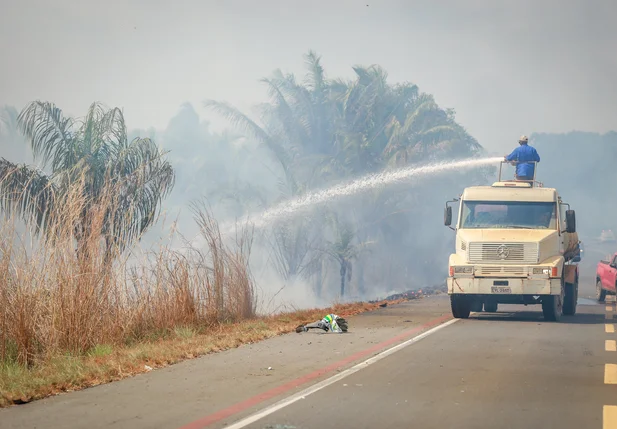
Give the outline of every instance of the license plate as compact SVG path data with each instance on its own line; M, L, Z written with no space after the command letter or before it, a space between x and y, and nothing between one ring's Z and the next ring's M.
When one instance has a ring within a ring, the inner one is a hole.
M512 293L510 287L494 286L493 285L491 289L492 293L501 294L508 294Z

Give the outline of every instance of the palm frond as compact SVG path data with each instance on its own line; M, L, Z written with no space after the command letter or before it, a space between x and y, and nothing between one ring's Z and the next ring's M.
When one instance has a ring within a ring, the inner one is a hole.
M460 130L448 124L449 125L438 125L431 128L418 133L418 139L426 145L436 144L435 143L441 140L450 140L459 138L461 135Z
M299 145L304 152L311 152L315 150L315 135L319 133L319 126L317 122L317 112L321 107L316 104L310 91L305 87L297 83L292 73L278 79L280 89L295 115L295 119L290 120L294 125L298 127Z
M343 101L347 93L350 86L351 86L351 82L341 78L336 79L329 80L329 91L331 96L333 100L339 102Z
M203 105L210 108L227 119L235 127L245 131L251 136L255 138L272 152L281 165L285 172L287 171L290 160L284 148L276 141L261 127L246 115L241 112L236 108L224 102L220 102L212 100L207 100Z
M117 159L122 151L128 147L129 143L127 129L122 111L118 108L105 110L99 120L99 138L97 144L92 147L92 156L98 160L110 160Z
M261 79L261 82L266 83L268 88L268 92L271 98L275 100L274 110L276 117L285 133L287 138L287 144L291 145L295 145L299 144L304 145L310 139L302 122L302 116L297 114L288 102L283 92L285 85L285 79L280 76L275 76L272 78L267 78Z
M29 140L35 161L40 158L46 166L50 161L53 171L71 167L77 162L77 156L74 138L71 132L74 121L70 118L65 118L61 110L52 103L47 102L35 101L26 106L18 116L18 128Z
M40 172L25 165L14 164L0 157L0 209L6 215L15 214L21 217L28 224L34 227L36 234L49 225L53 218L56 196L54 186L47 176Z
M163 199L170 194L175 183L175 174L171 165L164 159L163 155L153 141L147 138L141 139L136 137L122 153L120 158L110 169L107 174L108 180L120 186L120 192L118 209L126 213L124 220L113 226L121 231L117 231L126 242L130 242L138 235L144 232L153 222Z
M307 77L305 83L313 92L317 94L321 94L325 88L326 84L325 73L323 68L321 65L321 57L317 55L314 51L310 50L305 56L305 64L308 70Z
M81 122L81 126L79 130L80 138L78 139L80 152L81 157L90 157L99 147L105 145L104 137L106 125L107 124L102 121L106 114L105 108L100 103L93 103L90 106L85 117Z
M416 105L412 111L410 111L405 119L405 122L402 130L401 130L403 134L407 134L411 132L415 128L419 128L418 124L421 118L434 112L439 109L435 102L431 99L426 100L420 100Z

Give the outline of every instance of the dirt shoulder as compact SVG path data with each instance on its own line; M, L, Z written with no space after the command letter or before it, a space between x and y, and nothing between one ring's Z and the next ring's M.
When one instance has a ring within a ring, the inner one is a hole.
M107 427L122 428L153 427L178 428L245 401L245 406L236 409L235 415L218 421L211 427L222 427L229 422L277 400L290 392L268 397L264 393L292 380L304 377L336 362L347 359L344 366L348 367L366 358L358 353L411 330L421 331L426 323L450 315L449 302L444 294L392 305L370 312L348 317L350 332L346 334L327 334L319 332L291 333L194 359L184 361L168 367L112 383L48 398L28 404L0 410L1 428L45 427L50 428L88 428ZM324 373L310 381L314 382L331 375ZM307 386L296 386L291 391L298 390Z

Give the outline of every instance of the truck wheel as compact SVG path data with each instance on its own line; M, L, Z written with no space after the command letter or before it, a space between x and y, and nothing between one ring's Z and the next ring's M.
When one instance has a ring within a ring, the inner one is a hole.
M486 300L484 304L484 311L486 312L493 313L497 312L498 308L498 303L494 300Z
M563 304L562 297L564 296L563 287L561 295L549 295L543 296L542 301L542 309L545 320L550 321L559 321L563 312Z
M563 307L563 313L566 315L573 315L576 313L578 293L578 283L566 283L565 288L565 293Z
M463 297L452 295L450 295L452 315L456 318L461 318L466 319L469 317L471 310L471 304L467 297Z
M601 280L597 280L596 285L596 297L599 302L605 302L606 292L607 291L603 289L602 286Z

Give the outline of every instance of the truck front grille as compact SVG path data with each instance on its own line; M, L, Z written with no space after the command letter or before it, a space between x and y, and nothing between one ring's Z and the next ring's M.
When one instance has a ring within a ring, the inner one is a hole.
M538 263L538 243L498 243L476 242L472 242L468 244L469 250L469 263L497 263L502 264L506 263L519 264L534 264Z
M525 267L513 266L483 266L478 268L477 266L475 274L477 276L526 276L527 274Z

